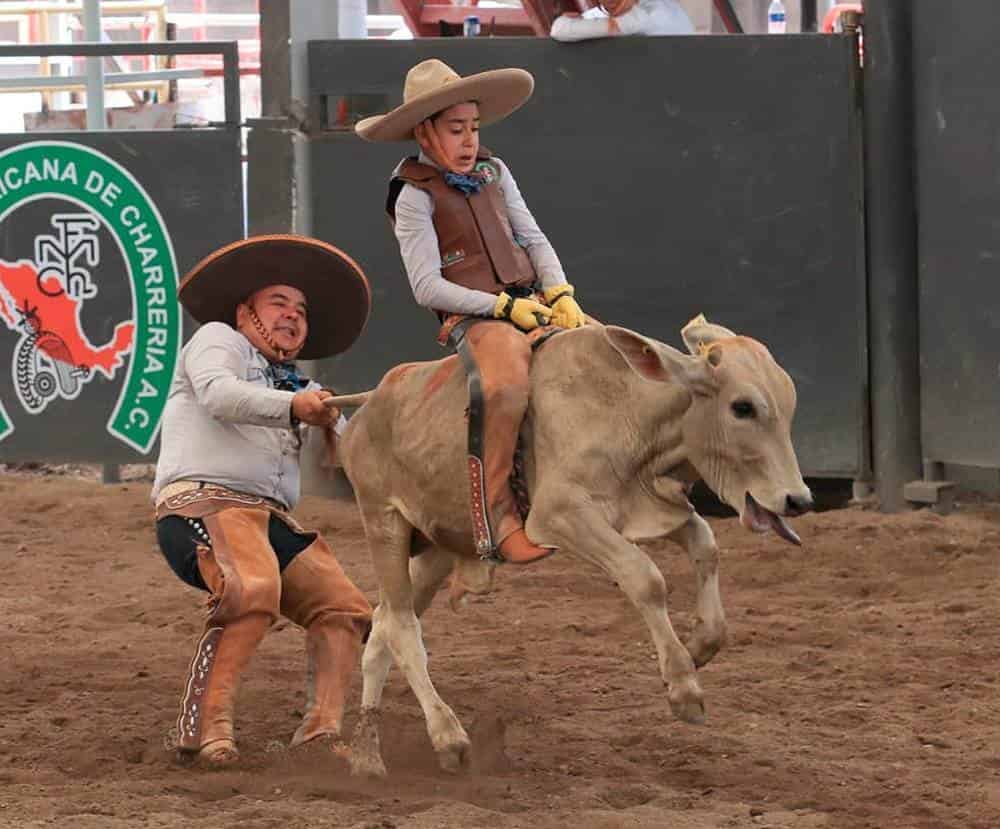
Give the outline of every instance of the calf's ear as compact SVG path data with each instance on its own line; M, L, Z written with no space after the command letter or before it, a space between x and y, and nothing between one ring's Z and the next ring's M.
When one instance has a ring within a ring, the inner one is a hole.
M702 313L691 320L682 328L681 335L684 342L690 353L696 356L702 356L707 349L716 341L737 336L734 332L720 325L709 323Z
M698 393L703 393L714 386L713 379L708 372L705 361L692 358L669 346L654 341L628 329L609 325L604 328L605 336L610 344L623 358L630 368L642 378L657 382L679 383Z

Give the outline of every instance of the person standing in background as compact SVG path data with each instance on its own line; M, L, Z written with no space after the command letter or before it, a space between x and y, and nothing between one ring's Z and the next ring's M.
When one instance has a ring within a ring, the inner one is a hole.
M563 42L571 42L624 35L642 35L653 36L695 34L695 29L686 12L676 0L605 0L601 5L581 15L574 13L563 14L554 21L550 33L553 39Z

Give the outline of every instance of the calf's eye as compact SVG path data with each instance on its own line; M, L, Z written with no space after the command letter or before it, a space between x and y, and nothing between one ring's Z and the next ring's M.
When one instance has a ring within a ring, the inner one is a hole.
M737 400L731 404L731 409L735 417L739 419L748 419L756 416L756 410L752 402L745 400Z

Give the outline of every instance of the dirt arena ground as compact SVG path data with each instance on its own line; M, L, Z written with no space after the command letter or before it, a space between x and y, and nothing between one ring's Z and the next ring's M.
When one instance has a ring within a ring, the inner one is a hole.
M0 827L183 827L413 829L486 826L490 829L778 827L846 829L996 829L1000 818L1000 504L970 502L946 519L925 511L889 517L857 507L797 519L803 548L748 534L731 519L712 519L723 551L722 585L730 624L730 644L701 674L710 720L701 728L672 720L646 631L632 607L605 577L567 556L498 575L499 591L453 614L441 596L424 620L433 678L472 734L474 757L469 773L454 778L437 770L419 709L397 671L386 690L382 749L391 775L383 782L355 782L329 753L285 750L304 703L302 632L281 624L267 638L240 691L237 726L244 759L238 769L208 774L178 767L164 747L189 659L201 627L201 596L175 580L155 549L145 480L107 486L70 476L0 473L0 713ZM326 532L350 574L374 598L374 583L353 505L306 499L298 512L305 523ZM651 551L669 581L675 626L688 630L694 580L681 552L665 546ZM347 729L354 723L359 689L356 682Z

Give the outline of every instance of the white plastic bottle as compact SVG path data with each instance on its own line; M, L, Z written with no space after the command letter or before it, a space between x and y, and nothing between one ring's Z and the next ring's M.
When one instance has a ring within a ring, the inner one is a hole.
M784 34L786 31L786 9L782 0L772 0L768 8L768 34Z

